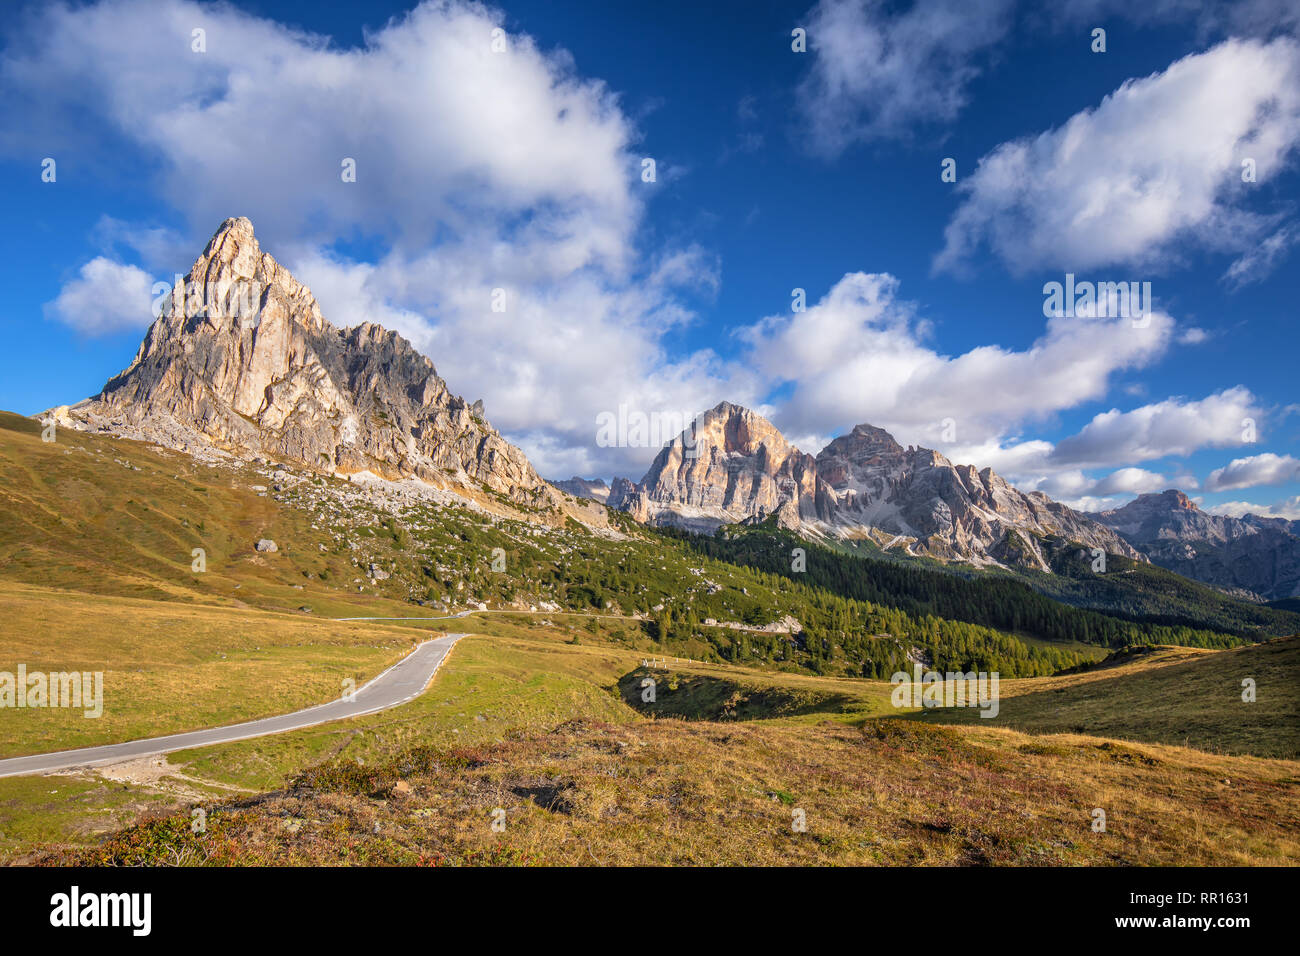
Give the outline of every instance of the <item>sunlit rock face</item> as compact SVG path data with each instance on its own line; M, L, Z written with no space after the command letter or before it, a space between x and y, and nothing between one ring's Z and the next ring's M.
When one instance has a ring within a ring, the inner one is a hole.
M450 393L431 362L397 333L369 323L342 330L327 322L311 291L261 248L248 218L232 218L223 222L185 278L162 304L161 314L147 332L132 365L109 382L99 396L59 412L68 419L108 430L129 429L133 434L173 446L205 442L239 455L256 454L338 474L369 472L388 478L416 477L439 485L472 482L519 502L540 503L554 495L520 450L503 439L482 417L481 409Z

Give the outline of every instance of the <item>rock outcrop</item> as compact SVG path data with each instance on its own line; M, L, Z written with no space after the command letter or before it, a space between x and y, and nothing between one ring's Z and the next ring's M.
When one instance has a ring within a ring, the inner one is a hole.
M622 493L618 506L646 524L669 524L706 531L722 524L763 520L774 514L781 527L798 528L809 522L830 519L833 501L818 478L815 459L791 445L769 421L746 408L723 402L705 413L660 452L636 490Z
M52 411L66 424L112 431L177 447L205 443L240 456L259 455L337 474L370 473L389 479L417 478L439 486L487 489L516 503L542 505L556 497L520 450L503 439L482 416L482 408L450 393L431 362L399 334L370 323L342 330L327 322L311 292L260 247L248 218L232 218L223 222L187 275L184 287L175 288L145 336L134 361L91 400Z
M1159 494L1144 494L1120 508L1096 514L1094 518L1116 531L1154 563L1184 576L1230 590L1240 590L1269 601L1300 596L1300 522L1249 514L1240 518L1210 514L1201 510L1179 490L1171 489Z
M780 526L815 534L845 538L867 538L911 554L983 564L1008 564L1051 570L1045 542L1077 543L1138 559L1142 556L1112 530L1040 493L1023 494L990 470L953 464L935 450L902 447L885 430L862 424L829 444L815 459L791 445L768 420L745 408L723 402L662 450L639 485L610 492L608 503L644 522L706 531L727 523L758 522L773 516Z
M1025 565L1049 571L1050 560L1039 545L1044 538L1058 538L1134 558L1140 556L1113 531L1039 492L1024 494L990 469L954 464L936 450L902 447L887 432L869 425L859 425L846 435L836 438L816 456L818 472L836 495L834 526L838 532L851 537L865 527L904 538L907 551L948 560Z

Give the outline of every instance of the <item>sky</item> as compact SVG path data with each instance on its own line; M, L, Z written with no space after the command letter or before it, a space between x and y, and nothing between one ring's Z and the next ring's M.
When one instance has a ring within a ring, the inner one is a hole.
M150 322L157 285L185 272L225 217L250 217L261 245L310 287L335 326L374 321L404 335L548 477L641 477L657 451L691 416L724 400L758 409L807 453L864 422L1089 511L1119 506L1138 494L1178 487L1211 512L1300 517L1300 390L1296 384L1300 209L1300 6L1288 1L952 0L614 4L565 0L495 3L105 1L13 4L0 26L0 279L0 408L31 414L92 395L130 362ZM1129 283L1135 295L1064 301L1065 284Z

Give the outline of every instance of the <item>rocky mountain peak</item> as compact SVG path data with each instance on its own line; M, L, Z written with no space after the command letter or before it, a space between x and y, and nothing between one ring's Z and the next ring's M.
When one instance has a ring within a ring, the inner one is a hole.
M836 439L828 446L828 450L836 446L836 442L840 443L839 447L852 450L857 453L866 454L899 454L905 450L887 430L868 424L860 424L855 426L849 434Z
M554 495L520 450L507 442L465 400L450 393L431 362L398 333L368 322L343 330L327 322L310 290L261 248L247 217L225 219L164 305L129 367L109 382L98 397L59 411L66 424L120 433L186 449L203 443L240 456L261 455L336 474L370 473L392 479L414 477L438 486L485 489L520 503L548 503Z
M1269 600L1300 595L1300 522L1265 518L1251 514L1239 518L1205 512L1176 488L1159 493L1143 494L1119 508L1099 513L1093 517L1120 534L1153 562L1170 570L1233 591L1240 591Z
M659 453L646 474L632 492L618 487L609 500L643 522L681 525L703 531L728 523L762 519L775 514L780 525L793 528L820 516L829 517L830 500L817 478L815 459L791 445L772 423L751 409L724 401L701 415Z
M701 415L694 426L662 450L634 492L609 495L609 504L630 512L640 520L704 530L723 524L762 520L774 514L781 526L849 538L871 537L887 547L904 540L903 550L948 560L1026 564L1048 571L1051 557L1042 541L1074 541L1132 557L1140 556L1112 530L1042 495L1025 495L990 470L952 464L935 450L901 446L886 430L865 423L831 442L814 458L791 445L771 422L747 408L725 402Z

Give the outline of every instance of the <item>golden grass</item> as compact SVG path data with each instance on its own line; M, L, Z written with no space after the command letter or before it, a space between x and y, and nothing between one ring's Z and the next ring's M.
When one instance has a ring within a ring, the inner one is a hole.
M757 720L648 719L639 698L625 694L628 678L642 669L643 654L625 647L569 643L567 631L463 639L426 694L403 708L357 720L171 756L189 775L274 791L257 798L208 803L210 833L201 840L188 833L186 812L159 818L89 851L38 848L34 858L67 862L150 862L153 851L184 862L296 864L371 863L1061 865L1291 865L1300 857L1297 761L1218 755L1178 746L1123 743L1087 734L1033 735L979 721L970 726L944 727L874 715L885 713L889 685L762 672L721 665L693 665L659 675L746 689L833 699L853 686L864 690L854 707ZM1122 688L1124 671L1135 677L1173 665L1144 661L1060 681L1065 685ZM337 785L286 786L297 772L319 763L343 768ZM417 772L404 753L430 747L447 757ZM492 810L505 810L506 831L492 831ZM1091 829L1097 808L1106 812L1106 832ZM803 810L807 832L795 831L795 810Z
M668 720L613 724L588 720L567 722L545 734L511 734L503 743L437 754L415 773L403 773L403 760L315 778L290 789L209 812L209 834L199 839L167 820L147 825L91 850L39 855L38 859L70 863L147 862L149 853L164 848L189 862L262 864L489 863L656 865L1039 865L1294 864L1300 856L1300 811L1294 799L1295 763L1218 757L1171 747L1118 747L1088 738L1057 738L1047 750L1029 735L998 729L950 729L888 719L864 725L715 724ZM1107 811L1106 832L1092 831L1095 807ZM504 832L493 830L493 818L505 820Z
M103 671L103 715L87 719L81 710L48 707L0 710L0 757L54 751L223 725L287 712L338 698L344 677L362 683L405 655L420 638L419 632L369 624L332 623L307 616L93 595L0 582L0 614L7 623L0 635L0 670L14 673L22 662L29 672Z
M1001 682L1000 710L997 719L980 718L977 710L954 708L932 710L914 719L951 724L992 724L1037 733L1079 733L1158 743L1180 744L1211 752L1290 758L1300 757L1300 695L1295 690L1300 677L1300 638L1292 637L1225 651L1162 647L1119 666L1099 668L1079 674ZM1255 681L1256 702L1244 702L1242 681L1248 677Z

